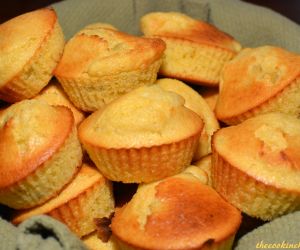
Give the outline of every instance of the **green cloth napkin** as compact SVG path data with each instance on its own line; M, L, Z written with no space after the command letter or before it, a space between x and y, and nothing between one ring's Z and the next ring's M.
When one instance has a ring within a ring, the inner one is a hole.
M299 211L275 219L271 222L265 224L261 226L249 233L242 237L237 243L235 250L241 250L264 249L300 249L300 211Z
M68 0L52 5L58 14L60 22L62 26L67 39L68 39L84 26L96 22L104 22L112 24L120 30L126 32L133 34L140 34L139 25L139 21L140 17L149 12L156 11L179 11L187 14L193 17L212 23L222 30L230 34L234 37L245 47L255 47L265 45L273 45L285 48L291 51L300 53L300 26L283 16L271 10L237 0L139 0Z
M80 239L71 233L67 226L56 220L48 216L44 215L39 215L26 220L17 227L14 226L5 220L0 217L0 250L87 250L87 248Z

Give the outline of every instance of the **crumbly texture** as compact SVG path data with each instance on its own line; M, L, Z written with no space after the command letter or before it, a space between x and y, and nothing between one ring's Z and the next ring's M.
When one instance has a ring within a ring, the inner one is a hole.
M0 147L1 168L0 197L0 202L16 209L31 207L41 203L48 199L62 189L72 178L81 162L82 154L81 148L74 125L74 119L70 110L64 107L53 107L44 102L35 100L26 100L11 106L2 112L0 118L0 134L1 138Z
M231 205L223 200L213 189L201 183L201 181L192 175L180 175L167 178L158 182L142 185L138 189L132 200L123 207L117 210L111 224L112 231L117 240L128 249L201 249L210 246L206 249L220 249L216 246L225 245L230 246L241 221L241 216L239 211Z
M300 92L299 88L300 60L300 56L292 53L280 48L269 46L264 46L253 49L245 49L233 60L226 65L223 70L219 96L215 109L217 118L229 124L236 124L244 120L259 114L276 111L298 116L300 103L298 96Z
M195 161L208 154L211 153L211 137L214 132L219 129L219 125L217 120L213 112L205 101L200 94L184 83L180 81L173 79L163 78L165 79L159 79L156 83L161 86L164 90L172 91L182 96L185 100L184 105L199 115L202 119L204 123L204 129L203 129L199 140L199 144L194 156L193 159Z
M47 102L50 105L60 105L65 106L71 109L72 112L75 120L75 125L77 126L84 120L85 116L84 112L81 111L76 108L68 98L66 94L58 83L57 81L53 80L49 85L42 90L40 94L35 97L35 99L39 100L43 100Z
M35 215L42 214L47 214L59 220L64 223L75 233L80 237L88 234L95 230L96 226L94 222L94 218L109 217L114 210L114 200L112 192L112 184L102 176L99 171L87 164L83 164L79 172L68 186L66 186L60 194L42 205L38 207L18 213L13 219L13 223L17 224Z
M159 68L161 64L161 58L165 49L165 44L162 40L158 39L145 38L132 36L110 28L104 27L101 25L94 25L80 31L67 43L61 60L55 71L55 75L59 80L72 101L77 107L87 111L94 111L101 107L112 100L142 85L154 83ZM74 49L80 53L73 53Z
M1 39L0 49L1 62L0 66L3 72L0 77L0 98L9 102L15 102L35 96L51 79L53 71L61 57L64 46L64 37L56 15L54 10L46 9L41 9L36 11L30 12L10 20L0 26L0 33L4 39Z
M300 123L298 119L288 115L280 113L272 113L261 115L247 120L238 125L220 129L213 137L213 172L212 177L214 186L223 196L240 209L252 216L258 217L265 220L269 220L282 214L298 209L300 206L300 182L299 151Z
M163 39L167 46L163 60L162 66L159 73L167 77L171 77L187 81L201 85L218 85L220 77L220 73L222 68L226 62L232 59L241 48L240 44L231 37L209 24L192 18L183 14L174 12L154 12L143 16L141 20L141 28L144 34L149 37L157 37Z

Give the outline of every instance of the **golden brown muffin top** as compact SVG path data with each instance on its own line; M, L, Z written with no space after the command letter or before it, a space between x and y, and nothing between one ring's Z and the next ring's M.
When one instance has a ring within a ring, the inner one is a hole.
M195 113L184 106L184 99L173 92L166 91L157 85L151 85L138 88L112 102L103 108L95 112L82 122L79 128L79 137L83 144L87 143L95 146L113 148L118 148L145 147L170 143L178 141L201 133L203 123L200 117Z
M84 28L82 32L78 32L66 45L63 55L55 71L55 75L59 77L71 78L76 77L98 77L107 75L118 74L124 72L132 71L145 68L161 57L165 49L165 44L162 40L153 38L145 38L133 36L110 28L106 28L101 25L95 25L90 28Z
M283 89L294 81L300 74L300 56L285 50L281 48L269 46L262 46L264 47L252 48L248 48L243 50L231 61L224 66L221 78L219 95L215 110L217 116L220 120L230 118L241 114L249 110L262 104L277 94Z
M44 102L35 100L25 100L12 105L0 113L0 188L4 188L17 182L28 176L53 155L63 144L71 132L74 124L74 119L72 113L68 108L60 106L51 106Z
M216 191L200 182L194 175L180 174L154 183L141 185L138 189L132 200L123 207L117 210L112 220L111 226L113 234L116 238L129 245L141 249L199 249L207 244L214 242L220 242L229 238L235 234L238 229L241 222L241 215L239 211L220 197Z
M5 22L0 25L0 67L1 71L0 78L0 87L10 80L15 76L16 76L38 51L50 35L57 21L57 17L54 10L45 8L30 12L16 17Z
M240 169L244 172L262 182L282 188L300 191L300 120L289 115L278 113L271 113L262 115L246 120L238 125L220 129L213 135L213 149L223 158L233 166Z
M95 185L107 185L106 179L102 175L99 171L92 166L86 163L84 163L77 174L72 182L66 186L60 194L41 205L29 210L22 211L14 216L12 221L14 224L18 224L28 218L34 215L41 214L45 214L52 210L53 210L62 205L77 197Z
M141 28L143 33L147 36L156 36L170 38L174 38L183 39L202 44L204 44L221 48L235 52L237 52L241 49L241 45L237 42L229 35L221 31L214 26L202 21L194 19L184 14L176 12L154 12L146 15L141 18Z

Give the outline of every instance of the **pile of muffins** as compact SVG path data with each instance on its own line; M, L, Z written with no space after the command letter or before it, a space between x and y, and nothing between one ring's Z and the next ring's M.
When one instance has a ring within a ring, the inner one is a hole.
M17 224L34 215L45 214L63 222L92 249L231 249L244 215L266 221L300 209L300 55L275 47L244 48L232 37L209 24L176 12L158 12L146 14L140 21L143 38L127 34L106 23L91 24L78 31L69 41L65 40L54 9L39 9L14 18L0 25L0 98L3 102L0 113L0 203L13 209L12 223ZM132 196L124 191L131 184L138 185ZM123 188L122 197L115 196L117 188Z

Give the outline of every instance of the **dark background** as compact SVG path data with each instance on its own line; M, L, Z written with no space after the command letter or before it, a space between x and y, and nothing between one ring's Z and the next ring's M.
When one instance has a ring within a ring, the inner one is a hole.
M60 0L7 0L1 1L0 8L0 23L1 23L13 17L26 12L39 8L46 6L52 3L62 1ZM286 16L292 20L300 24L300 0L242 0L244 1L252 3L259 5L268 7ZM224 4L226 4L226 0L224 0Z

